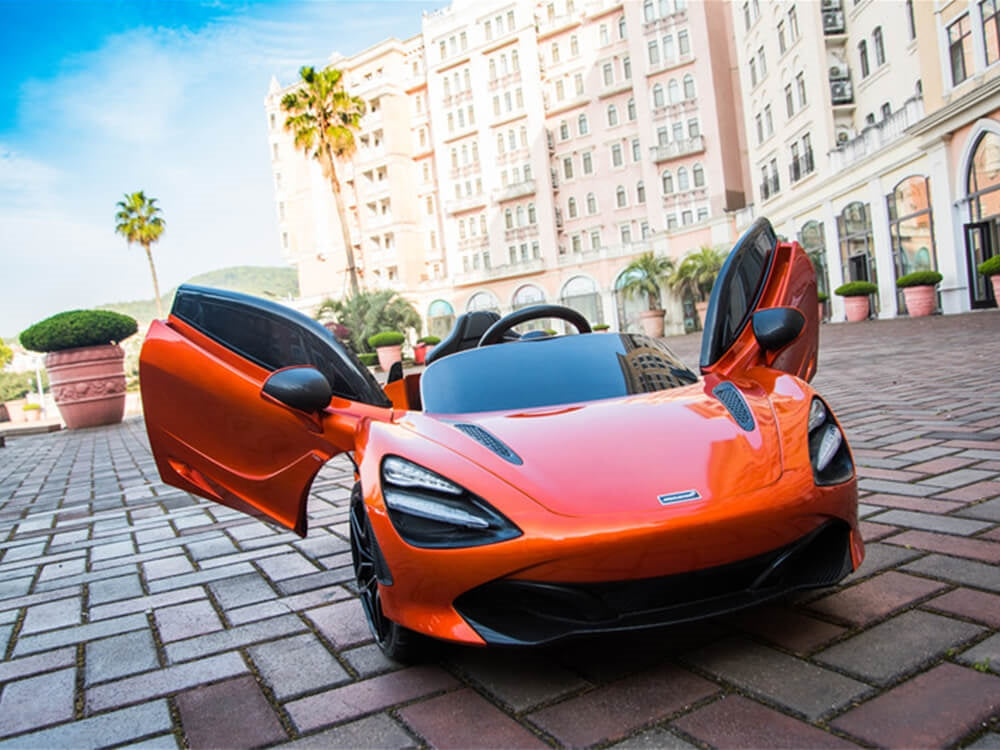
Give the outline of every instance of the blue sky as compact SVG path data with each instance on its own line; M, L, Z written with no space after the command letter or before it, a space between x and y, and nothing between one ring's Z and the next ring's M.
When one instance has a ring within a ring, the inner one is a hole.
M141 248L128 246L113 230L114 205L127 192L142 190L159 200L168 228L153 253L163 291L200 272L232 265L280 265L263 101L272 74L284 85L293 81L301 64L323 65L333 51L349 55L391 35L403 39L419 32L422 8L442 3L398 2L231 2L84 0L55 2L0 0L0 256L0 335L11 336L36 321L59 311L109 302L153 297L148 266Z

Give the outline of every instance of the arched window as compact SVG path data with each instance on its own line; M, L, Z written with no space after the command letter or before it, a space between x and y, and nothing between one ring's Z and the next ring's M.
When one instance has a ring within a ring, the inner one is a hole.
M645 193L644 182L640 180L637 184L636 191L637 203L642 204L646 202Z
M653 104L654 108L659 108L665 106L664 92L661 84L657 83L653 87L652 93L653 95Z
M704 170L700 163L696 163L692 169L693 182L695 187L702 187L705 185Z
M474 294L468 301L466 307L466 311L487 310L499 313L500 309L498 300L491 292L485 291L481 291Z
M674 191L673 178L669 170L665 170L662 174L661 179L663 193L666 195L672 194Z
M627 206L627 195L624 186L620 185L616 189L616 204L619 208Z
M654 5L653 0L644 0L643 7L643 16L646 23L653 21L655 17L654 12Z
M680 101L680 86L676 79L671 79L668 84L668 96L670 104L676 103Z
M607 107L607 118L609 126L614 126L618 125L618 117L616 105L612 104Z
M932 212L929 197L929 180L921 175L914 175L900 181L886 198L890 222L890 232L896 278L917 271L937 270L936 254L932 231ZM897 302L901 310L905 302L900 291L897 295Z
M687 169L683 166L677 168L677 186L679 191L685 191L689 189L689 181Z
M428 331L430 335L434 335L440 338L446 336L453 326L455 317L452 305L446 301L438 299L433 301L429 306L427 315L428 323Z
M504 139L502 133L498 133L497 138L497 146L498 154L503 154L505 150L505 146Z
M618 33L619 39L625 39L627 35L626 20L623 14L618 20Z
M559 126L560 138L562 140L567 140L570 138L570 134L568 122L562 119Z
M524 226L525 222L525 214L524 207L519 204L516 208L516 223L518 227Z
M636 106L634 98L629 98L627 105L627 116L629 121L635 121L636 117Z
M517 289L512 298L512 309L517 310L532 305L543 303L545 300L544 292L538 287L532 284L526 284Z
M571 55L575 57L579 54L579 46L578 37L574 34L570 39L570 49Z
M690 100L696 97L694 77L690 74L684 75L683 82L684 98Z
M597 286L593 280L584 276L574 276L562 288L560 301L562 305L577 310L589 321L594 324L603 322L603 312L600 297Z
M529 224L536 224L536 211L534 203L528 203L528 218Z
M570 197L568 200L568 218L577 218L577 203L575 197Z
M494 59L489 59L489 78L491 81L497 79L496 63Z
M585 113L581 113L578 118L578 131L580 135L586 135L589 131L588 121Z
M597 203L595 194L592 192L587 194L586 200L587 208L587 212L589 215L593 215L597 213Z
M514 225L513 222L513 214L510 208L505 210L505 227L508 229L512 229Z
M518 72L519 70L519 54L517 49L513 49L511 55L512 67L513 71Z

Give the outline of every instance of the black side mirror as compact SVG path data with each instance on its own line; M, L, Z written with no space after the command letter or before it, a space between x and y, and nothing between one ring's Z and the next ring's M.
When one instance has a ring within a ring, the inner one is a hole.
M783 307L758 310L752 317L752 324L755 337L760 346L767 351L777 351L793 341L803 329L805 324L805 316L795 308Z
M308 366L283 369L272 374L264 383L263 392L287 406L309 413L320 411L328 405L333 395L332 389L326 377L316 368Z

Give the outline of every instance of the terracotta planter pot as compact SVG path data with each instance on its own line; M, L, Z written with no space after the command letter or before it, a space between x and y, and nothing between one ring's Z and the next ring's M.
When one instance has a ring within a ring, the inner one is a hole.
M27 399L22 398L5 402L7 416L10 423L20 423L25 421L25 417L22 406L27 403Z
M664 330L664 311L660 310L646 310L639 313L640 320L644 333L651 338L662 338Z
M382 370L387 372L395 362L402 360L402 345L391 346L377 347L376 350L378 357L379 365Z
M25 422L35 422L40 421L41 415L41 409L22 409Z
M865 296L850 296L844 298L846 316L848 322L859 322L868 318L870 306L870 302L869 298L866 294Z
M993 288L994 298L998 305L1000 305L1000 274L990 276L990 280Z
M931 314L935 311L937 304L936 290L934 286L926 285L921 286L905 287L903 291L907 311L910 317L916 317L927 316Z
M413 347L415 364L424 364L428 346L424 343L419 343Z
M117 423L123 419L126 394L124 367L124 352L118 345L101 345L47 353L45 363L49 376L51 389L63 420L70 429Z
M822 302L818 302L818 320L822 322L825 320L826 314L826 303L821 301Z

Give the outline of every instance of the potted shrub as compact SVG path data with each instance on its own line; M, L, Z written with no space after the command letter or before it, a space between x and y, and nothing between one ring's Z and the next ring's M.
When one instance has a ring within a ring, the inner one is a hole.
M821 321L825 320L826 314L826 304L829 298L827 294L823 292L818 292L817 296L818 302L818 319Z
M728 251L724 249L705 245L685 256L677 268L670 281L670 286L683 297L690 297L694 302L701 326L704 328L705 318L710 294L715 281L728 255Z
M600 323L592 326L592 331L597 332L606 332L610 330L610 325L605 323Z
M873 283L866 281L852 281L842 285L834 290L834 293L845 298L845 311L848 322L858 322L868 318L870 310L870 295L877 292L877 286Z
M137 323L133 318L115 312L102 310L77 310L60 313L31 326L20 334L21 344L28 350L46 353L45 366L49 375L52 392L66 426L71 429L120 422L124 414L126 386L124 368L124 352L118 343L137 332Z
M907 313L912 317L918 317L930 315L937 307L936 291L935 286L944 278L939 272L931 270L914 271L901 277L896 282L897 287L903 290Z
M364 365L368 367L374 367L378 362L378 354L371 352L363 352L357 355L360 361Z
M22 406L22 410L25 421L31 422L40 420L41 412L41 405L36 403L27 403Z
M393 364L402 359L402 344L405 339L404 334L396 331L383 331L368 338L368 344L375 349L378 356L379 367L387 372Z
M427 353L437 344L440 342L440 337L429 335L420 338L414 348L414 360L415 364L424 364Z
M995 301L1000 305L1000 255L995 255L978 265L977 269L979 273L989 278L993 287L994 297Z
M660 289L672 276L674 269L673 259L655 256L653 252L647 252L634 259L626 268L623 274L627 279L620 289L627 298L646 294L649 308L640 313L640 321L646 335L655 338L662 337L664 328L664 312L660 304Z

